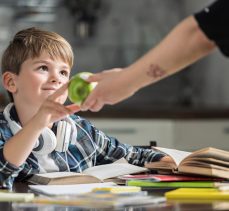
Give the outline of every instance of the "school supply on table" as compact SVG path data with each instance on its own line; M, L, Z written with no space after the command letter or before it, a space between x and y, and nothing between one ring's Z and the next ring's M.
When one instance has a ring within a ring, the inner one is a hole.
M83 194L91 192L94 188L103 187L107 187L116 186L116 184L112 182L105 182L103 183L99 183L81 184L63 185L29 185L29 187L32 191L47 195L53 196L64 195L76 195Z
M129 195L123 196L125 195L98 194L91 195L87 194L89 195L74 197L59 197L55 198L47 197L36 197L33 201L33 203L40 204L64 205L67 206L75 206L85 208L91 208L95 209L95 208L99 209L104 208L114 208L130 206L137 206L151 204L156 204L161 203L166 201L165 197L160 197L158 196L154 197L147 195Z
M221 191L216 188L178 188L180 189L173 190L165 193L165 196L167 200L192 200L200 201L208 200L206 201L213 200L229 200L229 191Z
M80 207L93 208L107 208L129 206L140 205L160 203L165 201L165 197L153 197L148 195L146 191L141 191L140 187L115 186L112 186L110 187L98 187L87 193L75 195L66 195L54 197L43 197L45 196L36 197L33 201L33 203L46 204L72 205Z
M128 182L127 180L127 185L130 186L135 186L151 188L178 188L182 187L187 188L209 188L218 187L218 183L217 182L207 181L186 181L168 182L156 182L145 180L129 180Z
M73 205L78 207L95 208L105 208L118 207L140 205L160 203L165 201L165 197L158 196L154 197L148 195L147 191L142 191L141 188L137 187L119 186L114 183L95 183L93 184L87 184L65 185L48 185L50 186L42 185L29 185L32 191L47 195L45 196L39 195L33 199L33 203L40 204Z
M148 171L148 169L130 164L124 159L121 159L113 163L96 166L94 166L85 170L81 173L71 172L55 172L40 174L36 174L31 177L28 181L31 183L36 184L52 185L65 184L74 184L95 183L111 181L115 181L114 182L118 181L116 177L122 175L135 173L144 172Z
M177 175L172 175L154 174L145 173L143 174L125 175L117 177L120 178L122 180L145 180L153 182L164 182L181 181L224 181L224 179L222 178L218 178L202 176L192 175L193 176Z
M134 193L134 194L141 191L141 188L140 187L132 186L114 186L112 187L97 187L92 190L92 192L101 193L108 193L119 194Z
M28 202L33 200L34 198L34 194L32 193L17 193L4 191L0 191L0 202Z
M229 179L229 152L222 150L210 147L201 149L193 152L189 152L172 149L157 147L152 147L154 149L165 153L172 158L174 162L171 163L160 161L150 163L147 167L158 170L162 172L178 174L191 174L200 175L211 176Z

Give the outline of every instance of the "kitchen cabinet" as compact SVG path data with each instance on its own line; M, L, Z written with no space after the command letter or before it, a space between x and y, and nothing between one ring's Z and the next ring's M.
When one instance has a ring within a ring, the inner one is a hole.
M191 151L210 146L219 148L229 150L229 120L225 119L140 119L104 118L94 118L90 120L96 127L104 132L110 136L116 137L119 141L133 145L149 145L149 141L156 140L158 146L178 149Z
M173 129L174 133L174 147L180 149L193 150L205 147L210 146L227 150L229 150L229 120L223 119L209 119L207 120L175 120Z
M123 143L127 143L133 145L149 145L149 142L155 140L157 141L157 145L169 147L172 147L173 138L173 122L170 120L161 120L139 119L119 119L121 118L115 119L110 119L103 118L105 119L96 118L98 119L91 119L91 121L97 128L101 130L105 133L110 136L116 137L120 141Z

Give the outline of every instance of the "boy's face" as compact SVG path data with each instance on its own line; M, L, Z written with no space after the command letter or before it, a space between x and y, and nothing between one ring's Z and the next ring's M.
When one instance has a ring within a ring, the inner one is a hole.
M14 94L14 99L15 103L17 102L32 106L39 107L48 96L53 93L64 84L68 82L70 74L70 69L69 65L60 59L54 59L56 60L51 59L48 53L41 53L40 57L32 58L26 60L22 63L19 75L14 75L15 79L16 91ZM61 96L57 101L63 104L67 98L67 89L65 94Z

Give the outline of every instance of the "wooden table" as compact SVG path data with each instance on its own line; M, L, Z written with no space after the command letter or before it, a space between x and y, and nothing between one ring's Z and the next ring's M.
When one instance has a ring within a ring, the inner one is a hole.
M219 202L205 203L201 203L167 202L162 202L164 203L146 205L144 206L139 206L129 207L114 209L113 210L137 211L148 211L152 210L157 211L194 211L199 210L203 211L222 210L229 210L229 202ZM81 211L86 210L91 210L95 211L98 210L102 210L100 209L85 209L77 207L69 206L50 205L32 204L11 203L7 203L3 202L5 203L0 203L0 211L35 211L70 211L77 210ZM28 185L24 183L16 183L14 186L13 190L16 192L23 193L28 192ZM165 191L163 190L153 190L155 191L150 191L149 194L153 196L163 196ZM227 207L223 208L226 204ZM110 209L104 209L107 210L112 210Z

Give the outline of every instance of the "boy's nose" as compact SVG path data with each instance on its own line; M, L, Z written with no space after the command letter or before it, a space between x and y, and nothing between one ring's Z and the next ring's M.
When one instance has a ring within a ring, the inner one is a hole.
M60 77L56 74L52 74L50 77L50 82L55 83L61 83Z
M53 83L57 83L59 81L56 79L51 79L52 84Z
M49 81L51 81L51 83L61 84L61 80L57 78L53 78Z

